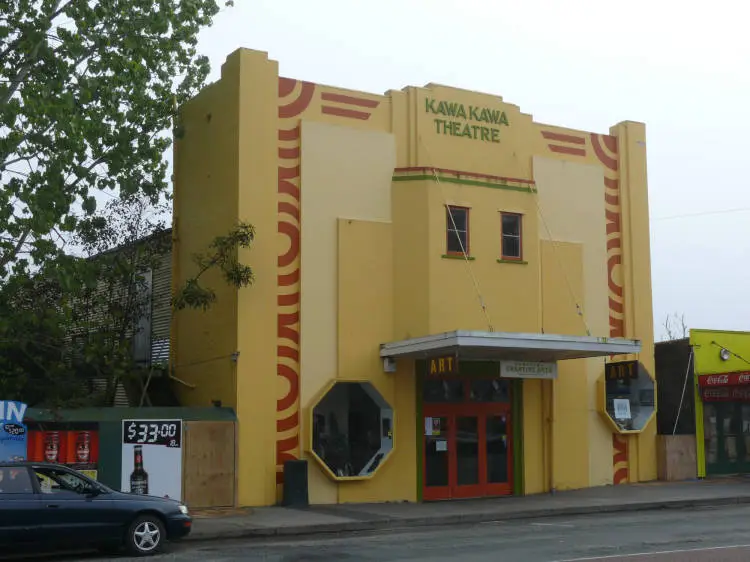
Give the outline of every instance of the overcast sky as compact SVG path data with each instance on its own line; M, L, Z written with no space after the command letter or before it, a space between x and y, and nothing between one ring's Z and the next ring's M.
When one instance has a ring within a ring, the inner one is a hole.
M396 0L235 0L235 7L223 9L212 28L202 34L200 49L211 58L214 80L225 57L239 46L266 51L279 62L281 75L376 93L432 82L499 95L542 122L602 133L621 120L645 121L647 127L654 317L657 340L664 334L663 323L669 313L684 314L689 327L750 330L750 181L747 143L750 120L750 35L747 31L747 8L738 0L716 0L698 5L672 0L631 0L617 3L592 0Z

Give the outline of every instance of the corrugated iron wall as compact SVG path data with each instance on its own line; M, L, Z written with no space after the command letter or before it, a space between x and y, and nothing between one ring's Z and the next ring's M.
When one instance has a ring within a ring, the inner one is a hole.
M167 251L162 258L159 264L153 271L152 313L151 326L151 364L166 364L169 358L170 340L170 330L172 310L171 303L171 288L172 264L171 251Z
M660 342L655 345L655 358L657 389L657 430L660 435L694 435L696 430L695 425L694 374L694 364L690 361L690 370L687 372L691 351L688 338L677 340ZM688 380L686 385L686 371ZM675 432L675 422L677 426Z

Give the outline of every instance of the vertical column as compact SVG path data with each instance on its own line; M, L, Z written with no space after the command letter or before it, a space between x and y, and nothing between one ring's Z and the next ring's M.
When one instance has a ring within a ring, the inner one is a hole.
M601 164L604 174L607 251L608 294L610 337L626 337L626 300L632 297L626 292L623 270L627 270L624 260L626 242L627 238L623 231L623 218L624 208L621 190L621 158L619 140L615 130L612 135L591 134L591 140L594 153ZM626 483L630 480L628 438L617 433L612 434L613 472L613 485Z
M257 231L252 249L241 251L238 258L252 267L255 274L255 284L238 292L238 303L232 320L238 325L238 351L236 377L238 399L237 412L239 420L238 440L239 496L242 505L273 505L276 501L276 403L278 383L277 368L277 334L273 327L277 321L277 266L279 252L277 174L278 130L278 65L261 52L241 50L239 54L239 95L240 104L236 148L231 157L239 173L237 200L239 207L238 219L252 223Z
M650 235L645 134L645 124L633 122L624 122L613 127L612 132L618 137L620 168L620 185L622 212L624 285L625 289L625 337L641 340L643 347L639 358L648 372L653 376L655 372L653 352L653 320L650 251ZM656 445L655 440L656 424L652 423L640 434L630 439L630 450L638 456L631 455L631 471L635 472L633 480L646 481L656 478Z

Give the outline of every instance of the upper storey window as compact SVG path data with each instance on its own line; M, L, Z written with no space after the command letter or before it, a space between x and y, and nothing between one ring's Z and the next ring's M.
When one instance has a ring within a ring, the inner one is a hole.
M469 209L465 207L453 206L446 206L446 254L460 256L465 254L470 255L469 238Z
M522 215L515 213L502 213L501 216L501 258L504 260L523 260L522 247Z

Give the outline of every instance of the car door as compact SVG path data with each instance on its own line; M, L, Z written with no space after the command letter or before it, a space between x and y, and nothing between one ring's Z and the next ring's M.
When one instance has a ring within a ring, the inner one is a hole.
M0 468L0 544L14 544L29 543L36 540L33 529L36 525L41 503L37 491L34 487L28 467L24 466L6 466Z
M33 472L40 481L40 497L42 512L40 533L50 542L77 545L120 538L121 526L115 517L113 500L92 482L74 471L61 467L33 466Z

